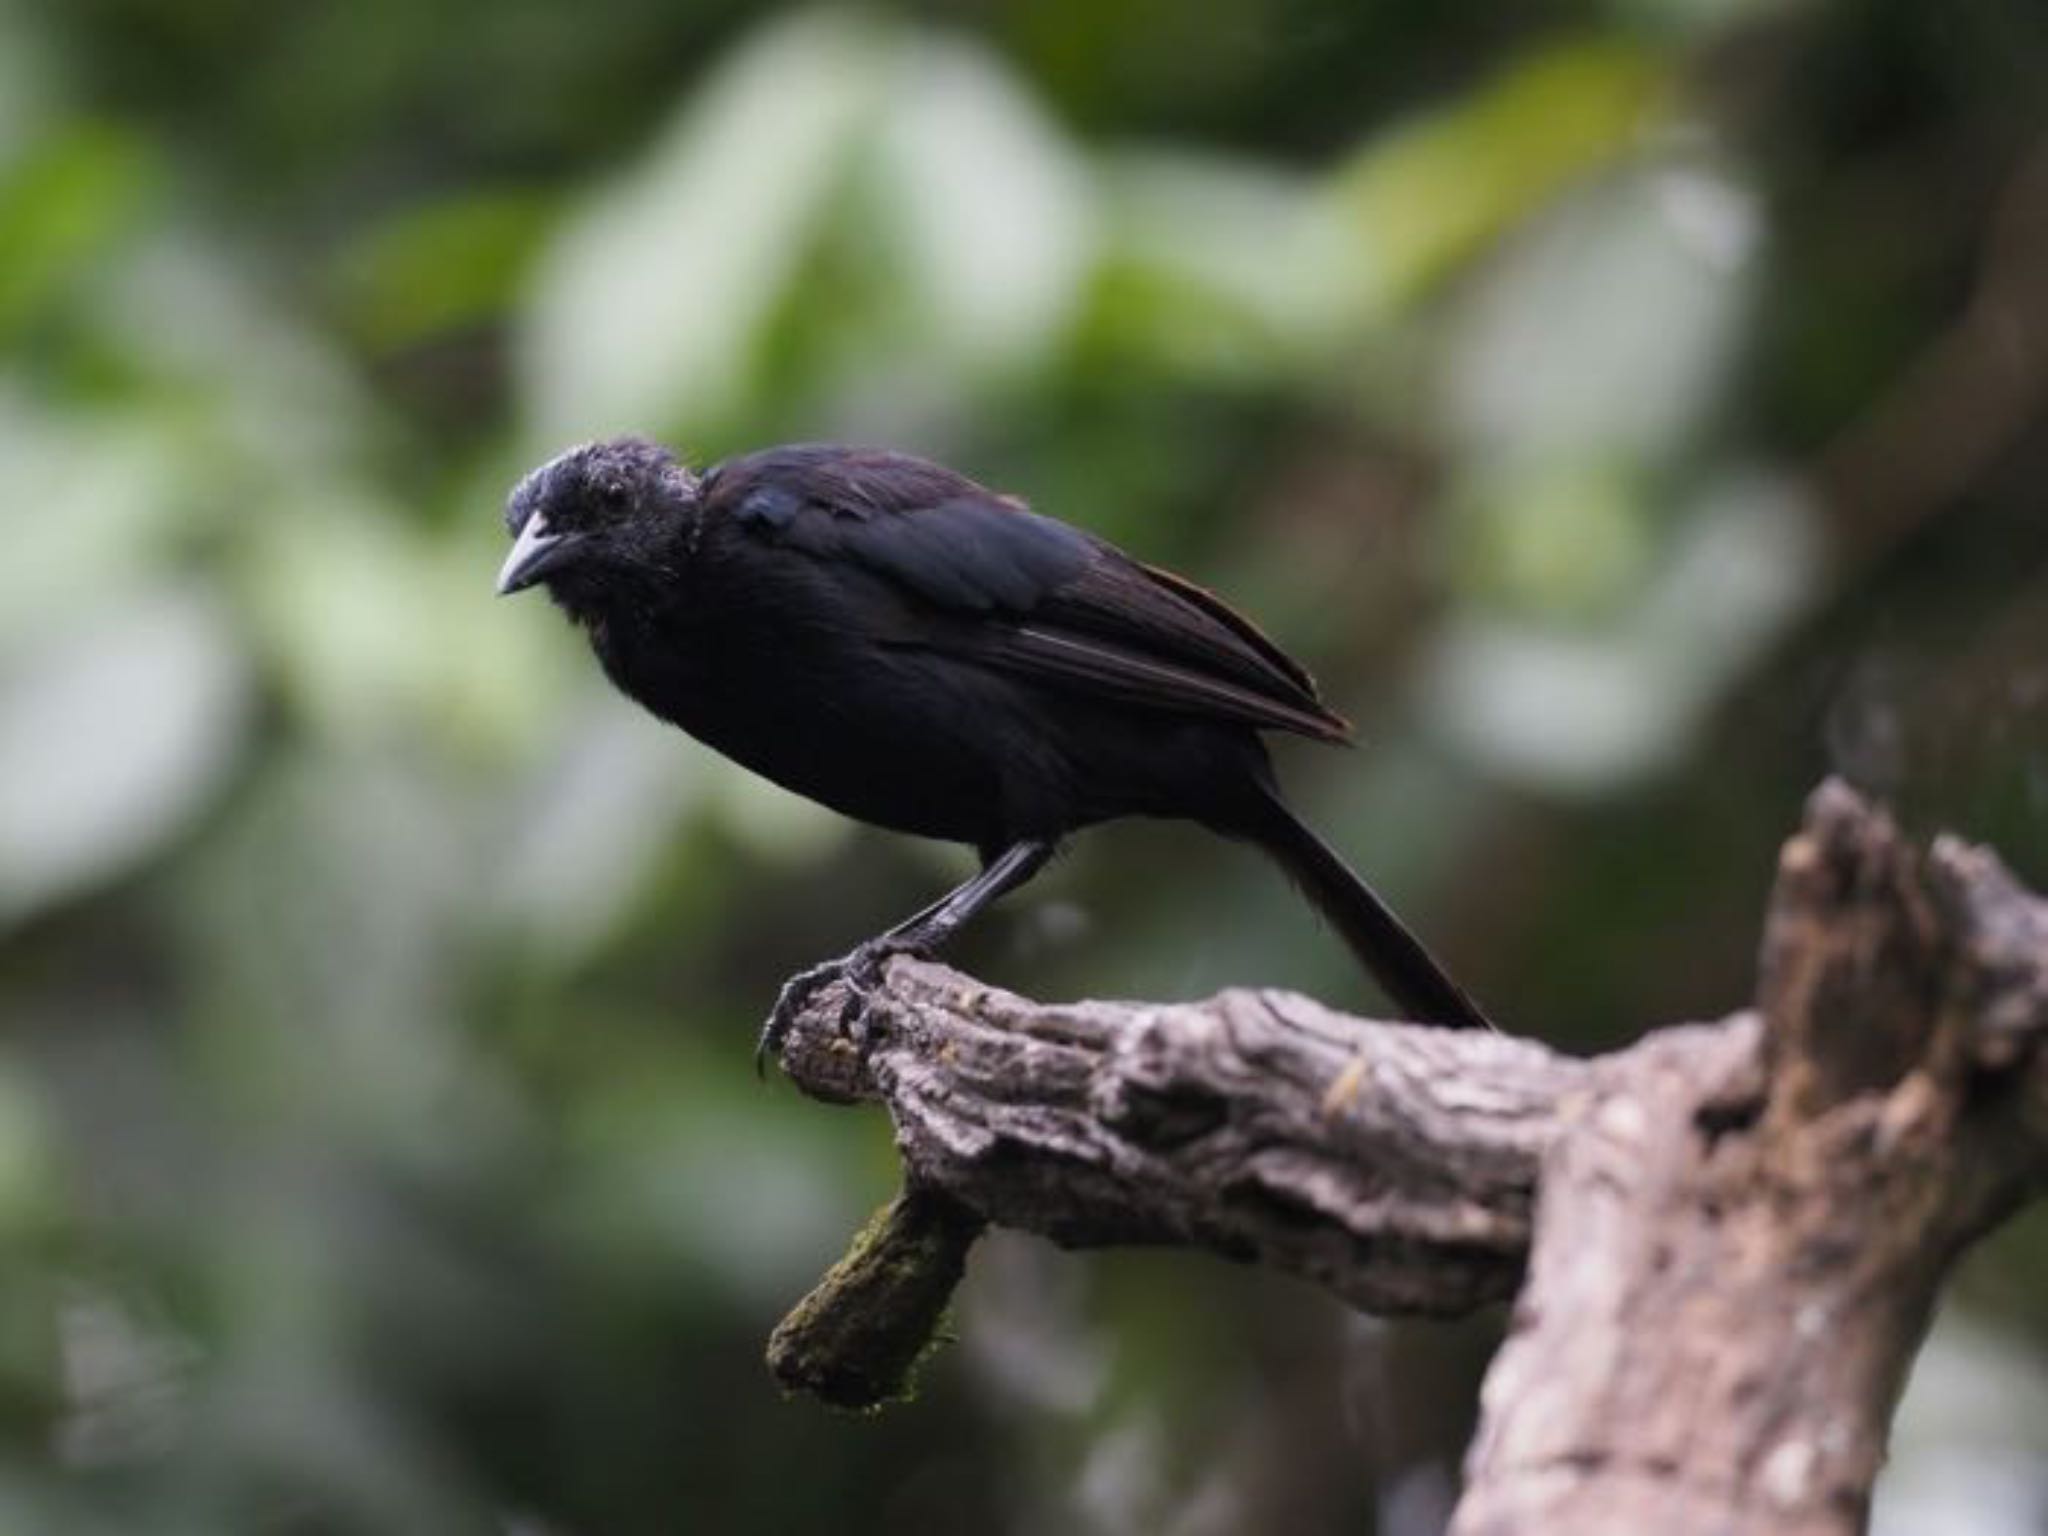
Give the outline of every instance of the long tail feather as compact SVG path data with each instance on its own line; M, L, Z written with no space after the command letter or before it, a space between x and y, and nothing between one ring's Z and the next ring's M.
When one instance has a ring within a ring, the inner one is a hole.
M1326 918L1399 1009L1418 1021L1457 1027L1494 1028L1488 1017L1382 900L1320 837L1294 814L1271 785L1261 785L1262 813L1244 833L1278 863Z

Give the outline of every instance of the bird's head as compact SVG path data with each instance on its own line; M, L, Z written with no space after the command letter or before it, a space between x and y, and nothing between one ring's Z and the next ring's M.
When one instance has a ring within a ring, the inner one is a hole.
M515 542L497 576L497 591L502 596L544 583L557 600L574 610L579 600L636 573L667 569L697 505L698 480L674 455L659 445L637 438L621 438L572 448L526 475L511 492L504 517Z

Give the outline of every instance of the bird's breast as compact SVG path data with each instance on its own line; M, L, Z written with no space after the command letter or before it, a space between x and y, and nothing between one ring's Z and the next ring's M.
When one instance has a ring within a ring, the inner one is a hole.
M1004 786L1019 757L1035 750L1016 730L991 729L991 723L1009 713L1007 681L918 651L787 622L771 625L730 622L673 623L657 636L618 627L590 632L594 648L613 683L647 710L752 772L860 821L912 834L983 845L1009 840L1016 811Z

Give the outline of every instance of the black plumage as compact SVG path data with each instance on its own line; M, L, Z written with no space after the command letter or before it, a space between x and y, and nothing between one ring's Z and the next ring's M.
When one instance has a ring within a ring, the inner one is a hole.
M499 578L501 593L540 583L585 631L612 682L655 714L780 785L870 824L975 846L984 870L927 910L785 987L763 1043L770 1046L813 987L843 977L858 1000L889 952L930 952L976 912L1035 873L1070 832L1124 815L1188 819L1264 849L1291 875L1403 1010L1434 1023L1484 1025L1485 1017L1378 898L1283 803L1258 732L1272 729L1340 743L1349 727L1322 704L1306 671L1209 592L941 466L903 454L826 445L787 446L731 459L698 477L657 444L626 438L574 449L525 477L506 510L515 545Z

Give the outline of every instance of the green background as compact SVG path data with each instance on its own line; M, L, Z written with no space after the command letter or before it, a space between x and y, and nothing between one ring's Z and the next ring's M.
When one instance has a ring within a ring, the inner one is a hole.
M894 1183L887 1126L753 1081L751 1038L781 977L918 907L968 866L962 853L845 826L633 714L544 602L492 600L504 492L522 469L582 437L637 429L705 461L779 439L838 436L923 450L1226 592L1304 658L1361 734L1360 750L1281 749L1296 797L1508 1025L1581 1050L1743 1005L1776 846L1827 771L1892 798L1913 824L1993 840L2025 878L2048 882L2048 10L2026 0L1945 3L997 0L867 10L483 0L0 0L0 1533L220 1533L1431 1532L1447 1504L1491 1328L1372 1325L1296 1284L1181 1253L1073 1257L1009 1236L979 1250L949 1350L912 1406L860 1420L779 1399L759 1362L765 1332ZM1042 996L1180 997L1269 982L1372 1008L1341 947L1252 855L1179 827L1097 831L959 947L962 965ZM2048 1529L2048 1233L2037 1214L1973 1259L1915 1376L1879 1515L1888 1533Z

